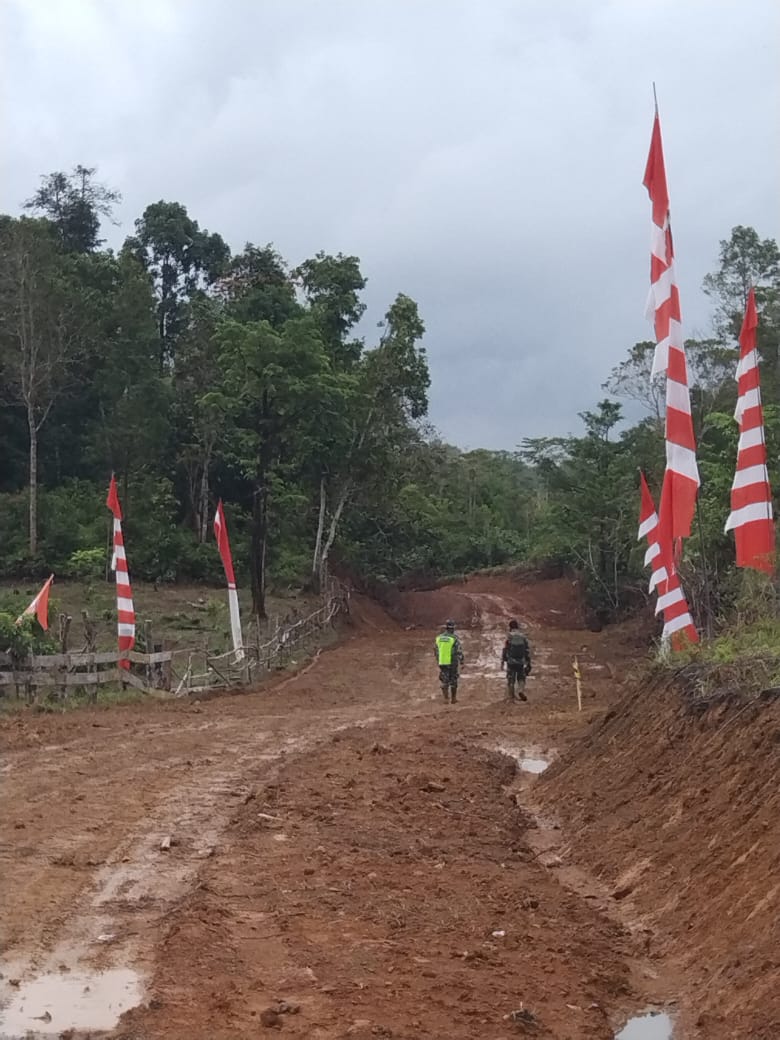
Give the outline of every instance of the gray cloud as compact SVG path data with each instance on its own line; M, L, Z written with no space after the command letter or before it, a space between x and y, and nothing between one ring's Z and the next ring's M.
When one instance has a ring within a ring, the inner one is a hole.
M101 178L124 191L120 229L109 232L118 245L146 204L162 197L182 201L201 225L221 232L234 246L271 240L292 263L321 249L357 253L369 278L367 337L398 289L417 298L426 323L432 374L432 418L446 438L464 446L513 447L523 437L577 429L576 413L598 400L601 383L631 344L651 334L643 316L648 274L649 208L641 181L652 121L651 81L658 83L686 330L707 332L710 308L700 280L715 265L718 243L735 223L753 224L763 236L778 236L778 79L775 50L780 10L775 0L650 0L640 5L621 0L489 0L290 0L278 1L135 0L131 5L93 0L6 0L2 7L4 144L0 166L0 209L14 212L44 172L81 163L98 165Z

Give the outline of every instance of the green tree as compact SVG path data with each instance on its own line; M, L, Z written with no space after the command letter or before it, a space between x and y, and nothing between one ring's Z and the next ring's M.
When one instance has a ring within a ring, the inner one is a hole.
M739 225L733 228L729 239L720 241L719 266L717 270L704 277L703 290L715 301L715 330L723 346L731 347L737 339L742 323L749 290L755 287L759 318L757 347L762 361L762 378L767 399L774 399L780 392L780 250L775 239L761 239L753 228Z
M227 274L219 282L220 294L225 301L228 316L238 321L267 321L275 328L279 328L289 319L300 313L301 309L296 299L294 283L285 263L271 244L259 248L248 242L243 251L232 258Z
M99 237L101 218L112 220L114 208L121 200L121 193L94 180L97 168L77 165L70 175L60 171L43 176L40 186L33 196L25 202L24 208L49 219L56 229L64 249L71 252L86 253L95 251L103 242Z
M192 303L189 325L180 338L174 381L178 460L186 476L189 507L198 542L202 544L207 540L210 509L211 472L220 440L229 425L230 403L225 393L223 372L220 360L221 345L217 333L221 319L220 307L213 300L203 298Z
M68 258L61 251L52 224L45 220L1 218L0 226L0 360L5 398L24 410L28 439L28 483L29 503L28 530L30 555L35 556L38 545L38 514L39 436L58 398L69 384L73 368L83 344L84 324L84 301Z
M636 401L654 417L661 424L665 410L665 377L651 375L656 344L651 341L641 341L630 348L626 359L613 368L607 381L602 385L604 389L614 396Z
M147 207L135 224L135 236L128 238L123 248L138 258L152 278L157 298L157 322L159 341L159 363L161 371L174 367L177 342L186 327L189 301L196 292L209 287L226 271L230 250L220 235L201 230L197 222L190 217L182 204L161 201Z
M220 364L225 374L225 390L234 426L231 438L235 460L249 484L252 514L250 567L254 613L264 618L267 581L266 569L274 486L282 477L284 465L292 463L312 450L317 443L318 431L330 413L339 410L341 388L332 371L331 363L315 321L309 315L287 321L281 330L276 330L267 322L247 323L225 320L217 331L221 345Z
M365 305L359 297L367 282L361 273L358 257L340 254L334 257L319 251L314 258L305 261L292 273L300 285L314 317L322 331L325 344L337 365L344 366L357 362L363 346L359 340L348 340L347 336L359 321L365 311Z
M376 473L382 474L388 456L411 423L421 418L427 411L427 395L430 379L424 348L419 345L425 329L416 304L409 296L400 293L386 314L383 336L378 346L365 354L351 374L355 377L345 387L348 401L347 422L338 425L339 437L332 438L320 456L324 461L320 477L318 522L312 564L312 578L315 585L322 585L326 577L329 558L344 511L357 486Z
M638 514L637 467L647 464L636 450L638 442L630 429L615 441L612 432L621 418L620 406L608 400L599 402L598 411L581 413L586 429L584 437L527 439L523 444L523 455L535 468L548 494L534 521L536 536L531 552L542 559L555 559L575 565L585 576L593 601L609 614L621 606L625 577L631 573L636 554L636 519ZM659 443L656 431L649 431L654 457Z

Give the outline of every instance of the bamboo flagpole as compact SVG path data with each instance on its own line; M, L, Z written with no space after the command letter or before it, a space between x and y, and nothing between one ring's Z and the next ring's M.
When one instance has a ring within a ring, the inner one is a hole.
M218 502L214 520L214 530L227 581L230 617L232 638L237 662L244 659L243 639L240 618L239 605L232 559L222 501Z
M575 656L573 662L573 670L575 679L578 707L578 711L582 711L582 699L581 676L577 655Z

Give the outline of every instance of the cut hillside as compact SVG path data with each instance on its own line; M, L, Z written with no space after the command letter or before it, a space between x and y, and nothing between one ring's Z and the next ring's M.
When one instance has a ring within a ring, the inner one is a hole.
M682 1036L704 1040L776 1040L780 1035L780 811L778 760L780 753L780 700L775 690L758 697L733 695L704 701L672 680L661 678L632 688L544 778L536 790L544 809L559 818L569 839L568 858L586 866L607 886L624 911L646 934L650 956L685 978L684 1013L680 1024Z

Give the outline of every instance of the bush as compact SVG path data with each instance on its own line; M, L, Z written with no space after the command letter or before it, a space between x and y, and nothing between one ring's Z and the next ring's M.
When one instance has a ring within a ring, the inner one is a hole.
M12 614L0 612L0 650L11 655L15 660L22 660L30 654L50 652L53 646L51 639L39 626L36 619L30 616L23 617L18 624Z
M42 490L40 494L40 530L39 535L41 554L48 562L50 569L67 574L71 558L78 550L87 550L106 543L109 515L105 507L105 490L92 482L72 480L52 490Z
M104 577L107 559L107 550L101 546L96 548L79 549L72 553L65 568L63 568L63 574L68 577L97 580Z
M28 499L26 493L0 494L0 530L2 534L0 541L0 575L5 576L14 576L22 572L23 565L28 559Z

